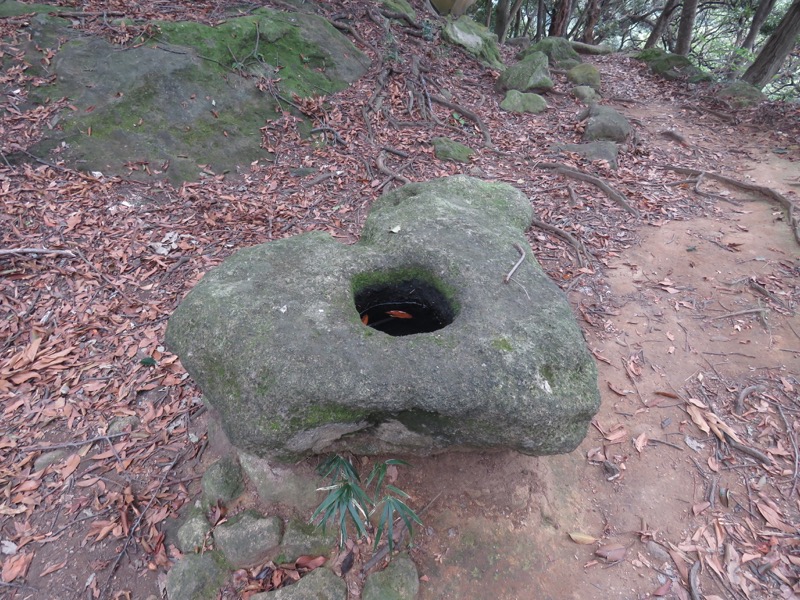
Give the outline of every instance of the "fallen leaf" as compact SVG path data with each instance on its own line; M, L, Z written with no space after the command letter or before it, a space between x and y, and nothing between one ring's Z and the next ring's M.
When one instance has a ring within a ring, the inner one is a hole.
M592 536L578 532L571 532L567 534L575 543L585 545L589 545L594 543L598 541L598 539Z
M70 476L77 468L79 464L81 459L80 455L76 453L72 455L65 461L65 465L59 472L64 479Z
M700 503L693 505L692 510L694 515L696 516L700 514L706 510L711 506L710 502L705 501Z
M672 584L672 580L668 580L654 591L652 595L657 597L661 597L666 595L671 590Z
M44 569L39 575L39 577L43 577L54 572L59 570L63 568L67 565L67 559L61 563L49 566Z
M398 310L390 310L385 313L391 317L401 319L412 319L413 317L412 315L404 311Z
M620 396L626 396L629 392L626 390L621 390L615 387L614 386L611 382L607 381L607 385L610 390L616 394Z
M634 445L637 451L641 454L648 443L648 436L643 431L634 441Z
M27 553L24 552L10 557L4 561L1 575L3 583L9 583L20 577L24 577L34 556L33 552Z
M313 557L304 555L297 558L295 562L296 567L299 568L311 570L315 569L325 564L326 560L325 556L319 556Z
M620 544L608 544L610 545L603 546L595 551L595 555L605 560L610 563L620 562L625 556L627 552L627 548Z
M691 417L693 422L706 434L710 433L710 428L704 417L704 413L695 406L690 405L686 408L688 413Z

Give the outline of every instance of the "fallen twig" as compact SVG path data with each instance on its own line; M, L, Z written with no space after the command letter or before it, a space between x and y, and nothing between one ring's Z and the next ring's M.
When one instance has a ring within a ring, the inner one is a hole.
M692 566L689 573L689 584L691 600L703 600L700 592L698 575L700 569L701 563L698 559Z
M384 162L385 152L381 151L378 155L376 161L379 171L380 171L390 177L390 179L396 179L402 183L405 184L411 183L409 179L398 173L392 171L385 166Z
M682 447L676 444L663 440L652 438L651 438L647 441L660 444L668 446L676 449L680 451L684 451Z
M758 450L745 445L732 438L728 433L724 433L725 439L730 446L756 459L765 464L772 464L772 461L769 456Z
M711 320L715 320L732 317L744 315L748 314L763 313L767 312L767 308L750 308L752 309L747 309L713 317L711 317Z
M781 405L777 404L778 409L790 438L793 450L794 458L794 464L793 481L790 493L788 498L793 498L797 487L798 477L798 472L800 468L800 453L798 450L797 440L793 430L788 421Z
M69 250L65 250L41 248L24 247L26 248L20 248L0 249L0 256L15 254L43 254L60 255L72 257L75 257L75 253Z
M623 194L612 187L606 182L600 178L581 171L576 170L559 163L537 163L537 167L545 169L554 169L558 174L562 175L590 183L600 189L612 200L622 207L629 213L638 219L641 216L639 211L628 202L627 198Z
M98 436L81 441L71 442L66 442L43 446L30 446L18 448L21 451L27 452L42 451L48 451L65 448L74 447L80 447L100 441L108 441L114 438L132 434L130 432L127 431Z
M520 258L505 277L504 279L504 283L508 284L513 275L525 259L525 251L521 245L517 243L512 244L516 250L517 249L520 254Z

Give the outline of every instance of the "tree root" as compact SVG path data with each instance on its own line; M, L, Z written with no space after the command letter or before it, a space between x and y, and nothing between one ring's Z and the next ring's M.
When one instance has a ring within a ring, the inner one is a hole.
M545 169L554 169L558 174L593 184L604 192L608 198L614 201L629 213L638 219L642 216L639 211L628 202L627 198L623 194L612 187L606 182L600 178L581 171L576 170L559 163L539 163L535 166Z
M800 211L795 203L778 192L768 187L747 183L716 173L689 168L671 165L664 165L664 169L673 171L678 173L691 175L697 177L704 177L711 178L738 189L757 193L778 204L788 213L789 223L796 241L800 244Z
M474 122L479 128L483 136L485 147L493 147L492 139L487 127L477 114L461 106L451 102L439 95L431 94L429 96L431 100L439 104L457 112L466 118Z
M586 264L583 258L583 254L590 258L591 254L586 249L583 243L569 233L559 228L544 222L534 217L531 221L532 225L538 228L553 234L564 240L572 246L576 251L576 256L579 267L585 267Z

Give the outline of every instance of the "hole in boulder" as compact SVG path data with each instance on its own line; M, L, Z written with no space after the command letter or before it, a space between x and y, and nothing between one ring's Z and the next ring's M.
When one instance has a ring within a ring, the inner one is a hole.
M392 336L402 336L435 331L443 328L453 322L456 312L451 303L435 285L428 281L415 277L399 279L390 283L376 283L364 285L355 291L354 298L356 308L364 324Z

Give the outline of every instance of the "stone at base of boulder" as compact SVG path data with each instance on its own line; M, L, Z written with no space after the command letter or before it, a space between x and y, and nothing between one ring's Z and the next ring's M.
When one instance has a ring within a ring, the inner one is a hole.
M415 564L407 557L401 556L393 559L387 567L382 571L368 575L362 594L362 600L415 600L419 591L419 581L418 574Z
M598 100L600 96L598 92L593 88L587 85L580 85L572 88L572 94L579 100L587 104Z
M551 150L558 151L573 152L578 154L589 160L606 160L612 168L617 168L617 161L618 147L616 143L608 141L598 141L582 144L560 144L552 146Z
M218 596L219 591L229 573L221 555L214 551L201 554L187 554L168 572L166 587L168 600L215 600Z
M281 542L283 525L282 520L277 517L264 517L253 510L249 510L234 517L225 523L216 527L214 531L214 539L216 546L234 567L247 567L263 561L275 554L278 546Z
M347 584L327 568L322 567L314 570L294 584L274 591L261 593L251 596L251 600L347 600Z
M458 162L469 162L470 157L475 153L470 147L445 137L436 137L431 140L434 147L434 153L436 157L441 160L448 160Z
M177 537L178 547L184 554L196 552L203 547L208 533L211 529L211 527L206 519L200 506L194 505L189 511L177 532Z
M337 542L337 535L333 528L329 527L323 532L322 528L298 519L291 519L287 525L281 544L279 562L294 562L300 555L313 556L328 555Z
M243 473L236 454L232 452L219 460L208 468L202 478L201 483L203 491L203 506L213 506L221 503L226 505L239 496L244 490Z
M282 504L294 507L301 511L312 509L316 507L318 503L317 485L319 480L310 469L306 472L300 471L297 467L293 469L285 466L276 466L266 459L262 459L240 451L239 456L242 467L250 480L253 484L260 499L266 503Z
M516 90L509 90L500 105L502 109L510 112L523 113L540 113L546 110L548 106L544 98L537 94L531 93L523 93Z

